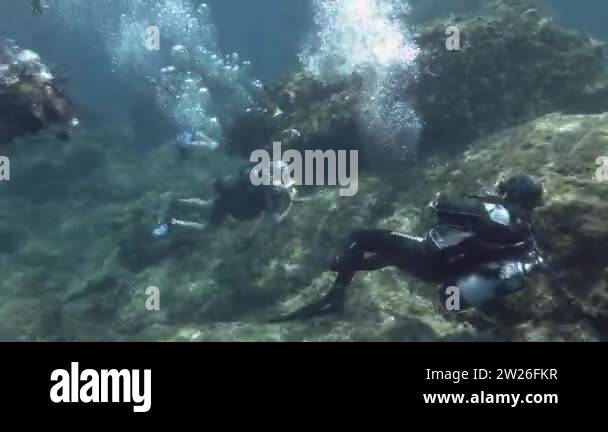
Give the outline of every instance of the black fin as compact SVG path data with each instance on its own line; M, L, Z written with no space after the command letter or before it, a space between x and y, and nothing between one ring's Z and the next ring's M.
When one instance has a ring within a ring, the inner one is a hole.
M344 308L346 289L351 282L354 273L346 275L339 274L330 291L321 299L305 306L291 313L268 320L269 323L277 323L301 320L330 315L342 312Z

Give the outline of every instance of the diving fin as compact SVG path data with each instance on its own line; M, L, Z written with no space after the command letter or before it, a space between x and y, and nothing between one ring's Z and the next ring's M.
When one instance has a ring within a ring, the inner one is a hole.
M352 279L353 274L347 276L339 275L328 293L321 299L310 304L306 305L295 311L282 316L270 319L268 323L277 323L308 319L316 317L324 316L342 312L344 308L346 289Z
M291 313L268 320L269 323L278 323L302 320L338 313L343 310L343 304L336 303L329 301L325 298L305 306Z

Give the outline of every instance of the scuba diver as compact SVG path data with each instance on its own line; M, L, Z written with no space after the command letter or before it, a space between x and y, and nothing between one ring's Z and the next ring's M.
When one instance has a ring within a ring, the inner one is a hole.
M73 129L78 125L78 121L74 115L73 103L61 86L60 80L53 75L50 70L41 60L39 55L33 51L20 49L13 42L0 40L0 143L8 143L19 137L38 134L47 129L52 131L58 139L69 140Z
M153 235L158 238L163 237L175 228L203 230L210 226L219 226L226 218L230 217L238 221L246 221L255 219L265 214L271 215L276 223L281 223L289 213L294 203L305 201L296 197L295 182L284 183L281 178L273 179L272 174L274 165L278 168L278 173L282 173L286 166L283 161L273 162L268 172L262 172L254 169L257 164L247 163L239 168L235 174L217 180L212 184L216 197L212 200L203 200L198 198L178 199L170 196L161 212L159 224L153 231ZM181 207L187 207L208 213L204 221L195 221L181 220L172 216ZM269 181L259 186L253 185L252 176L265 176Z
M524 289L528 274L546 268L534 235L531 222L533 210L542 202L543 188L539 180L527 175L517 175L496 184L496 194L482 195L471 195L461 198L450 197L440 193L429 205L429 209L435 217L434 227L423 237L416 237L393 231L371 229L354 231L350 236L347 248L334 259L330 269L338 274L333 285L325 297L290 314L270 320L276 322L293 320L340 312L344 307L346 290L358 271L371 271L393 266L424 281L440 284L440 296L442 303L451 310L479 306L503 296ZM456 308L448 307L448 300L453 300L457 297Z

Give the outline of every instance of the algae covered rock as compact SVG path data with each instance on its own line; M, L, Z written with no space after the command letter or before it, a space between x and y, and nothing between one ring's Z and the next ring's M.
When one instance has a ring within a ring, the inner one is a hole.
M416 111L423 120L419 149L429 155L438 150L459 151L474 139L526 122L546 113L561 111L569 113L598 113L608 110L606 57L603 44L585 35L559 27L542 8L542 2L530 0L456 1L437 0L430 2L412 2L413 14L402 18L410 25L415 22L415 39L421 51L416 61L417 76L404 76L404 85L398 89L409 94L394 94L395 100L415 100ZM282 81L267 87L261 100L233 122L227 134L226 145L230 150L247 158L254 149L270 149L273 141L282 141L284 148L309 149L357 149L361 151L362 166L367 167L379 153L389 153L364 125L359 107L363 95L362 78L356 74L335 82L324 82L300 70ZM446 42L456 31L459 37L458 49ZM423 19L425 9L432 10L432 14ZM388 161L383 161L376 173L380 173Z
M295 206L289 218L278 226L262 219L248 223L228 223L216 230L198 235L177 236L160 243L149 234L155 223L155 201L167 190L205 196L204 188L199 189L200 170L197 163L171 158L165 148L133 158L121 152L119 141L107 151L118 151L123 156L102 158L93 175L80 179L82 189L89 182L106 193L73 195L60 205L51 199L31 213L20 195L7 195L7 200L20 216L5 212L20 238L8 242L15 254L0 254L0 265L8 271L2 282L4 339L43 340L258 340L281 341L530 340L605 340L608 314L606 212L607 184L599 180L598 156L607 156L608 115L566 115L555 113L476 141L460 156L446 161L436 158L414 167L401 183L390 183L365 174L360 178L359 193L353 197L340 197L331 187L317 191ZM326 270L332 257L342 246L352 228L376 227L420 234L425 230L424 206L439 190L469 193L491 188L499 175L524 172L542 177L546 191L545 201L535 214L539 241L546 252L550 272L533 280L530 288L497 304L457 314L444 312L437 301L437 286L424 284L393 269L358 274L350 288L346 311L341 315L294 323L268 324L267 319L316 299L330 287L334 275ZM147 287L159 287L160 311L146 308ZM135 169L142 177L115 191L116 181ZM84 147L93 150L102 142L93 136ZM158 172L173 173L159 178Z
M294 148L302 151L309 150L346 150L362 148L363 132L357 116L356 105L359 98L358 91L360 84L356 77L350 79L329 84L323 83L305 72L299 72L286 79L267 88L267 100L244 113L233 124L227 133L226 145L231 151L248 159L252 151L260 149L271 150L273 141L281 142L285 148Z
M608 75L603 44L585 35L559 27L535 2L526 0L514 2L496 1L479 5L475 2L458 2L468 13L421 21L416 24L415 39L421 51L416 61L417 76L404 76L403 94L394 94L395 100L414 99L416 111L424 121L419 148L428 155L438 150L458 151L474 139L526 122L544 114L557 111L572 113L597 113L608 110L606 94ZM270 148L272 141L282 141L286 147L301 149L358 149L363 151L362 158L364 164L369 162L379 145L377 136L368 133L358 108L363 94L362 81L356 74L334 83L325 83L303 72L297 72L290 77L267 88L265 104L251 110L234 123L228 135L228 146L245 157L257 148ZM457 45L447 43L448 39L456 34L460 37ZM403 17L410 22L412 17Z
M605 57L601 46L588 37L562 28L534 8L522 12L506 7L502 13L493 8L492 14L469 17L453 17L437 20L421 27L417 37L421 50L419 60L421 75L416 87L417 108L425 122L422 139L422 148L428 151L440 148L448 148L523 122L549 112L576 109L580 112L600 112L608 109L605 98L601 103L594 95L607 75ZM446 49L446 40L458 30L460 38L459 48L452 50Z

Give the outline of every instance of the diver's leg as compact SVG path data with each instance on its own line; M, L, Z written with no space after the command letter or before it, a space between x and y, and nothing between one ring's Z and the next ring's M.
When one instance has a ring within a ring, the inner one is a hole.
M394 265L398 265L400 260L413 254L415 250L419 249L424 239L408 236L391 231L383 230L357 230L350 235L348 248L335 258L330 268L338 274L329 292L321 299L300 309L289 315L273 320L273 322L278 322L310 318L316 316L325 315L342 311L345 303L347 289L358 271L372 271Z
M368 256L364 254L357 262L355 267L348 269L342 269L338 274L331 289L322 301L325 305L321 310L331 312L337 312L343 310L346 297L346 291L357 271L374 271L391 266L393 263L383 255L375 255Z
M404 261L409 266L415 266L425 254L424 239L407 235L393 231L373 229L375 230L358 230L352 233L349 240L349 245L345 251L337 256L332 264L331 269L338 273L337 277L331 290L324 299L329 310L336 311L343 309L347 288L358 271L373 271L392 266L404 268Z
M171 214L175 213L179 207L191 207L203 209L207 209L211 208L213 204L213 200L205 200L197 198L177 198L174 192L163 193L161 197L161 205L159 213L159 220L162 221L169 222L171 218Z
M271 320L276 323L309 318L337 313L343 310L346 298L346 291L357 271L367 270L371 271L380 269L392 265L384 259L377 255L370 257L365 257L359 262L359 266L355 269L343 269L337 276L329 292L321 299L303 307L290 314Z
M204 200L197 198L190 198L188 199L180 199L177 201L179 204L205 209L209 208L213 205L213 201L211 200Z
M208 224L204 223L193 222L189 221L185 221L176 219L172 219L171 222L171 226L202 231L203 230L205 230L208 226Z
M424 251L424 239L403 234L395 231L383 230L357 230L350 235L349 244L345 251L336 256L331 267L333 271L340 272L342 268L360 270L366 270L366 266L376 263L371 269L373 270L392 265L401 267L404 262L417 262L421 257ZM369 259L365 259L366 254L373 254L373 260Z
M373 271L392 266L399 266L405 254L410 255L410 250L421 244L424 240L387 230L357 230L350 235L349 245L345 251L337 256L332 264L331 269L338 273L337 277L331 290L324 299L328 304L329 309L337 311L343 309L347 288L358 271Z
M373 255L364 255L363 259L360 261L360 265L358 267L358 271L376 271L393 265L393 263L384 256L372 254Z
M159 209L158 225L154 232L155 237L162 237L175 228L200 231L205 230L208 226L208 222L198 222L183 220L176 217L179 212L179 207L186 207L202 209L212 211L213 205L213 201L208 201L196 198L182 199L176 198L175 194L170 192L162 195L160 211Z

